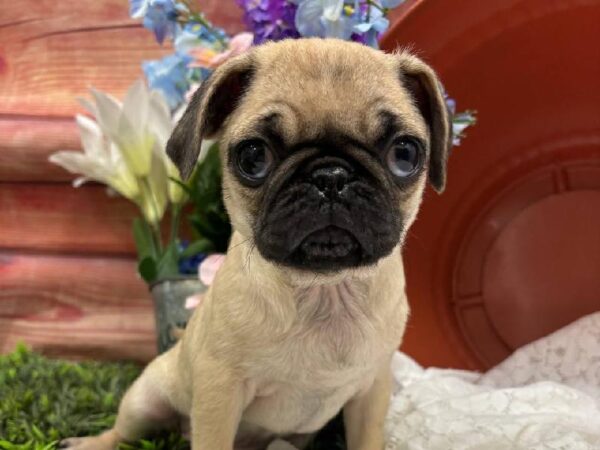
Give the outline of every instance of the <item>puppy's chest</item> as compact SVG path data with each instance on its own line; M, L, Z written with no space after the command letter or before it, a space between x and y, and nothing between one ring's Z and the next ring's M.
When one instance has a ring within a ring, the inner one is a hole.
M265 354L264 363L252 379L255 395L246 413L246 420L278 432L309 432L323 426L350 398L371 386L378 369L395 344L387 343L383 324L365 296L367 292L355 286L338 286L310 289L297 293L298 317L296 322L283 339Z
M323 286L301 290L296 293L297 318L284 343L284 352L286 347L299 358L298 364L320 368L347 368L366 363L372 351L382 336L378 305L370 301L368 288L359 284L341 283L333 286Z
M293 390L300 392L309 397L313 395L320 397L337 396L339 390L352 391L362 388L364 379L368 378L385 352L382 351L384 338L374 317L353 299L340 297L338 292L311 292L305 297L300 299L298 319L286 335L269 351L265 361L264 369L258 378L264 382L257 385L260 394L268 395L271 390L284 394L286 386L293 386Z

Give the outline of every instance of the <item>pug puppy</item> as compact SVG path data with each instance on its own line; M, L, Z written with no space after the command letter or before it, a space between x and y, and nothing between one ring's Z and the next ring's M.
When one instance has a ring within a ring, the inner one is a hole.
M381 450L384 446L383 426L390 396L390 360L401 341L409 310L405 294L401 246L419 207L427 177L438 192L444 189L447 156L451 140L449 120L441 88L432 69L407 51L389 55L362 45L337 40L305 39L266 44L224 63L197 91L169 141L168 153L186 178L195 167L202 139L219 137L222 161L224 198L234 230L227 257L200 307L195 311L181 340L169 351L153 360L123 398L114 428L97 437L65 440L62 447L79 450L113 450L121 441L133 441L183 418L190 423L192 450L262 449L279 436L302 448L316 432L343 408L349 450Z

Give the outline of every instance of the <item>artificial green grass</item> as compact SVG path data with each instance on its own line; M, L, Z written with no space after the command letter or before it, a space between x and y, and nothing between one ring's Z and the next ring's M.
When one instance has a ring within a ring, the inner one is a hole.
M75 363L48 359L30 351L20 344L12 354L0 355L0 450L55 450L60 440L67 437L95 435L108 428L113 424L120 399L128 387L142 370L133 364L88 362ZM151 439L121 446L121 450L189 450L189 445L179 434L165 432ZM310 450L341 450L345 448L341 423L338 417L316 439Z

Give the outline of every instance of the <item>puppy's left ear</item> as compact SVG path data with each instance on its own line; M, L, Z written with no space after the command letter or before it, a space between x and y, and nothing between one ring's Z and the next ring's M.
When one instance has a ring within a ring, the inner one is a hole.
M446 182L447 161L452 142L452 135L451 118L444 98L442 85L432 68L415 56L404 52L397 55L400 63L401 79L404 86L409 92L429 128L430 138L429 180L436 191L440 193L444 190Z
M194 94L186 110L174 130L167 144L167 153L179 170L183 179L187 179L191 174L196 164L203 139L212 138L217 136L227 118L235 109L250 83L254 70L253 58L250 52L231 59L214 71L209 78L205 80Z

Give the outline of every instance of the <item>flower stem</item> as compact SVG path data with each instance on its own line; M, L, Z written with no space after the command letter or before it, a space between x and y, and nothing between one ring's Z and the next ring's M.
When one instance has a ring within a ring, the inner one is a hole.
M192 20L197 22L204 26L210 34L211 34L215 37L222 47L223 50L227 48L227 44L220 34L213 27L200 13L194 13L189 16Z
M171 220L170 239L170 243L175 242L178 238L182 205L178 204L172 206L171 211Z
M369 6L367 16L367 20L371 19L370 18L370 14L371 6L372 6L381 11L384 15L387 14L389 10L388 9L381 6L376 2L373 0L367 0L367 5Z
M163 247L162 242L162 237L160 227L160 215L159 211L153 191L147 176L143 176L140 181L146 192L145 193L150 200L150 204L153 210L156 222L152 221L148 221L153 233L153 237L158 254L162 254Z
M227 43L219 33L215 30L213 25L206 19L205 19L201 13L195 11L189 0L180 0L182 4L186 6L187 10L186 15L180 22L185 23L193 21L198 23L205 27L210 34L212 34L219 43L224 51L227 47Z

